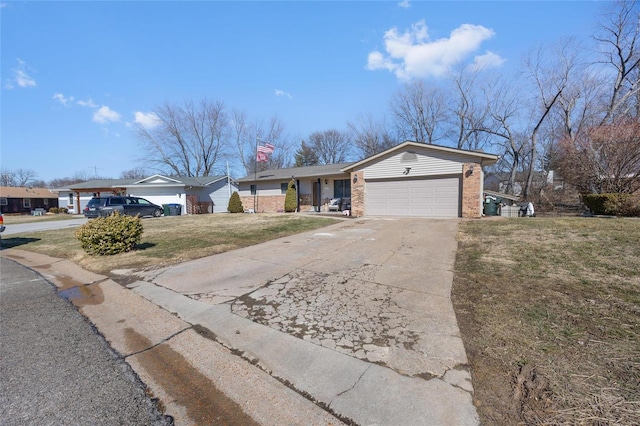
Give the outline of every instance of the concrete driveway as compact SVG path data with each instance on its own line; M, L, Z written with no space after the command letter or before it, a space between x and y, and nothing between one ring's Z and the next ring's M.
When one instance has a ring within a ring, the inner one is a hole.
M471 397L473 392L464 349L450 298L456 247L457 220L399 219L366 218L345 221L320 230L275 240L263 244L140 274L140 280L127 286L149 300L176 314L183 320L209 329L216 340L340 418L352 420L359 424L478 424L478 419Z

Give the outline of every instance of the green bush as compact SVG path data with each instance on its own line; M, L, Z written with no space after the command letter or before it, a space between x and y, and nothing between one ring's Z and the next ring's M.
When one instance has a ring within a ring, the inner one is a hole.
M237 191L234 191L229 200L228 207L228 211L231 213L243 213L244 211L243 205L241 200Z
M75 232L75 236L79 241L82 248L89 254L104 255L111 255L129 251L135 248L140 242L143 230L141 218L121 215L116 211L112 215L105 217L99 217L91 220L80 227Z
M61 207L59 208L58 209L58 213L60 213L67 214L69 209L65 207Z
M49 210L50 213L54 213L55 214L59 213L59 208L55 207L51 207Z
M285 212L295 212L297 208L296 195L295 181L293 179L289 182L285 197L285 203L284 208Z
M621 193L607 193L605 194L591 194L583 195L583 202L590 210L593 214L600 215L610 215L633 216L638 215L640 208L637 199L633 198L631 194Z

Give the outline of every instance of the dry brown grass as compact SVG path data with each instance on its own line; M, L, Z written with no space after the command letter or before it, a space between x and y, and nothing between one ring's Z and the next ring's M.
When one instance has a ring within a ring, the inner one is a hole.
M168 265L203 257L322 227L335 223L336 219L317 217L299 214L216 214L214 215L190 215L143 219L143 233L141 243L135 251L109 256L92 256L83 251L73 234L75 229L65 229L32 233L16 234L3 238L2 243L5 248L13 247L69 259L86 269L102 274L106 274L115 269L141 269Z
M640 424L640 230L640 221L632 219L562 218L521 218L505 220L464 222L461 227L453 295L454 304L472 367L476 403L484 424Z

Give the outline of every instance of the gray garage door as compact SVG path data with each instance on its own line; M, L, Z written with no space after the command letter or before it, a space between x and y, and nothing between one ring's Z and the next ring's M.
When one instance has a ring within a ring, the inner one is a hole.
M387 216L391 215L400 216L441 217L460 217L459 177L452 178L372 181L366 181L365 208L365 214L375 216Z

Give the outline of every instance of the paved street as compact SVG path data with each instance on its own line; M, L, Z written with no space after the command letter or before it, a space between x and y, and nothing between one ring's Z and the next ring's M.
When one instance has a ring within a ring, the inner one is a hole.
M476 425L480 422L473 402L473 389L464 349L450 297L456 248L457 220L396 219L368 218L343 221L328 227L168 267L141 271L112 270L112 279L84 270L70 261L15 249L2 250L1 255L33 268L57 286L100 331L117 354L124 358L162 404L164 412L174 417L177 425L196 425L214 421L230 424L336 425L346 423L365 425Z
M126 362L117 355L72 304L57 295L54 287L33 271L3 257L0 260L0 424L5 425L43 425L47 424L86 425L114 425L118 424L157 425L171 424L170 419L164 418L145 393L144 386Z
M35 232L42 231L77 227L87 222L88 219L84 218L73 218L66 220L58 220L26 223L6 225L6 229L2 233L2 237L6 238L8 236L21 233Z

